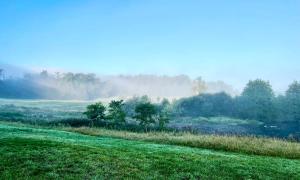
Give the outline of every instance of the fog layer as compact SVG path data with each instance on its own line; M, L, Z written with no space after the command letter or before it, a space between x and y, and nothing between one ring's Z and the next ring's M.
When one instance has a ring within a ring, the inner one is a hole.
M94 74L72 73L71 72L65 73L55 72L57 73L48 73L46 70L39 73L30 73L23 71L23 76L20 76L20 72L10 72L10 68L1 68L0 98L19 98L42 99L92 100L104 98L116 98L116 97L125 99L136 96L148 95L151 99L156 100L163 98L174 99L196 95L200 93L214 93L223 91L233 96L238 94L231 86L221 81L213 82L207 82L200 78L192 79L186 75L170 76L144 75L135 75L97 76ZM18 74L18 76L12 76L13 73Z

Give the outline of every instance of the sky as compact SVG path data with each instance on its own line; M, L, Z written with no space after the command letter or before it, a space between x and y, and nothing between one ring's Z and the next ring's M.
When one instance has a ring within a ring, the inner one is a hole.
M300 0L253 0L249 1L237 0L108 0L1 0L0 5L0 63L10 64L35 70L47 69L57 71L91 72L103 75L130 74L147 74L170 75L186 74L193 78L200 76L207 80L222 80L238 88L242 88L249 79L261 78L270 81L276 90L283 91L293 80L300 80Z

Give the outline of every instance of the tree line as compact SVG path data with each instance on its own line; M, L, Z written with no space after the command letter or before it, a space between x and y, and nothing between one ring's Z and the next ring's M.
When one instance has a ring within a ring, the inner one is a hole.
M94 122L95 121L99 120L112 122L116 124L122 124L126 123L126 117L133 119L142 127L146 129L151 125L160 127L163 130L170 119L184 117L213 117L222 116L242 119L257 120L267 124L282 122L288 122L300 127L300 83L296 81L291 84L285 94L283 95L276 96L269 82L259 79L255 80L249 81L243 91L239 96L233 97L223 92L214 94L200 94L196 96L178 99L171 102L165 99L158 103L152 103L150 99L146 96L139 97L135 97L126 101L111 101L106 108L101 102L94 104L88 106L85 115Z
M196 96L180 99L174 102L173 107L173 114L177 116L185 116L196 117L200 116L204 117L223 116L245 119L259 120L265 123L282 122L295 122L300 123L300 83L296 81L291 84L285 94L276 96L269 82L259 79L255 80L249 81L240 96L232 97L225 93L207 94L200 94Z

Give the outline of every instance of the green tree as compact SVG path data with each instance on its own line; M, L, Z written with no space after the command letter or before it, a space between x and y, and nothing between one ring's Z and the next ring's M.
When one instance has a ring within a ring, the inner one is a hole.
M167 123L169 123L170 118L169 117L168 113L166 112L160 112L157 119L158 121L158 123L160 130L163 130L165 127Z
M254 119L260 120L266 122L271 122L276 116L276 112L274 102L275 96L271 86L269 82L258 79L257 80L251 81L247 84L239 99L238 100L238 106L240 110L240 113L243 118Z
M83 114L87 116L87 118L91 120L91 125L93 126L96 121L100 120L104 120L105 118L105 111L106 109L104 105L100 102L93 104L87 106L87 110Z
M125 123L126 121L125 122L126 114L124 110L123 111L123 107L124 105L123 100L116 101L114 100L109 103L108 112L107 118L111 120L115 123L117 124L120 123Z
M172 109L170 108L172 108L171 104L168 99L164 98L158 105L157 103L157 108L158 112L162 112L162 111L170 113Z
M299 121L300 123L300 83L296 81L295 82L291 84L286 92L286 96L285 111L287 116L286 118L291 121Z
M135 108L135 113L137 114L133 117L138 121L139 121L140 125L147 129L150 124L155 123L155 115L157 114L157 110L155 105L149 102L139 103Z
M144 96L140 97L134 97L128 100L124 103L124 108L123 108L126 113L127 116L133 117L135 114L135 108L138 104L143 103L150 102L150 100L148 96Z
M160 130L164 129L167 123L169 123L170 117L169 119L170 115L170 114L172 110L171 104L168 99L164 98L160 103L156 105L157 113L157 122L160 129Z
M276 109L277 115L276 122L278 122L279 123L287 120L287 113L288 115L287 109L288 111L287 107L287 103L286 96L284 95L279 95L275 98L274 103Z
M234 104L233 98L222 91L221 93L211 94L201 94L196 96L185 98L180 99L174 102L174 108L173 112L177 115L179 116L194 117L204 117L225 116L233 116L234 112L233 108Z

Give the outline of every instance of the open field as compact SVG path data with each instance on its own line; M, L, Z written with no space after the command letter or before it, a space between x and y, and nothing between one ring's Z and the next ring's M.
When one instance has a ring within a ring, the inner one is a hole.
M21 120L25 122L46 122L64 119L73 118L83 118L82 112L84 111L87 105L91 103L87 101L67 101L45 100L24 100L4 99L0 99L0 118L4 120Z
M167 177L170 179L277 179L300 179L300 160L276 157L252 155L243 153L228 152L205 149L163 144L157 144L153 142L147 142L110 137L102 135L96 136L92 136L58 130L36 128L25 125L15 125L0 122L0 179L42 179L46 178L87 179L113 179L125 178L148 179L160 179Z

